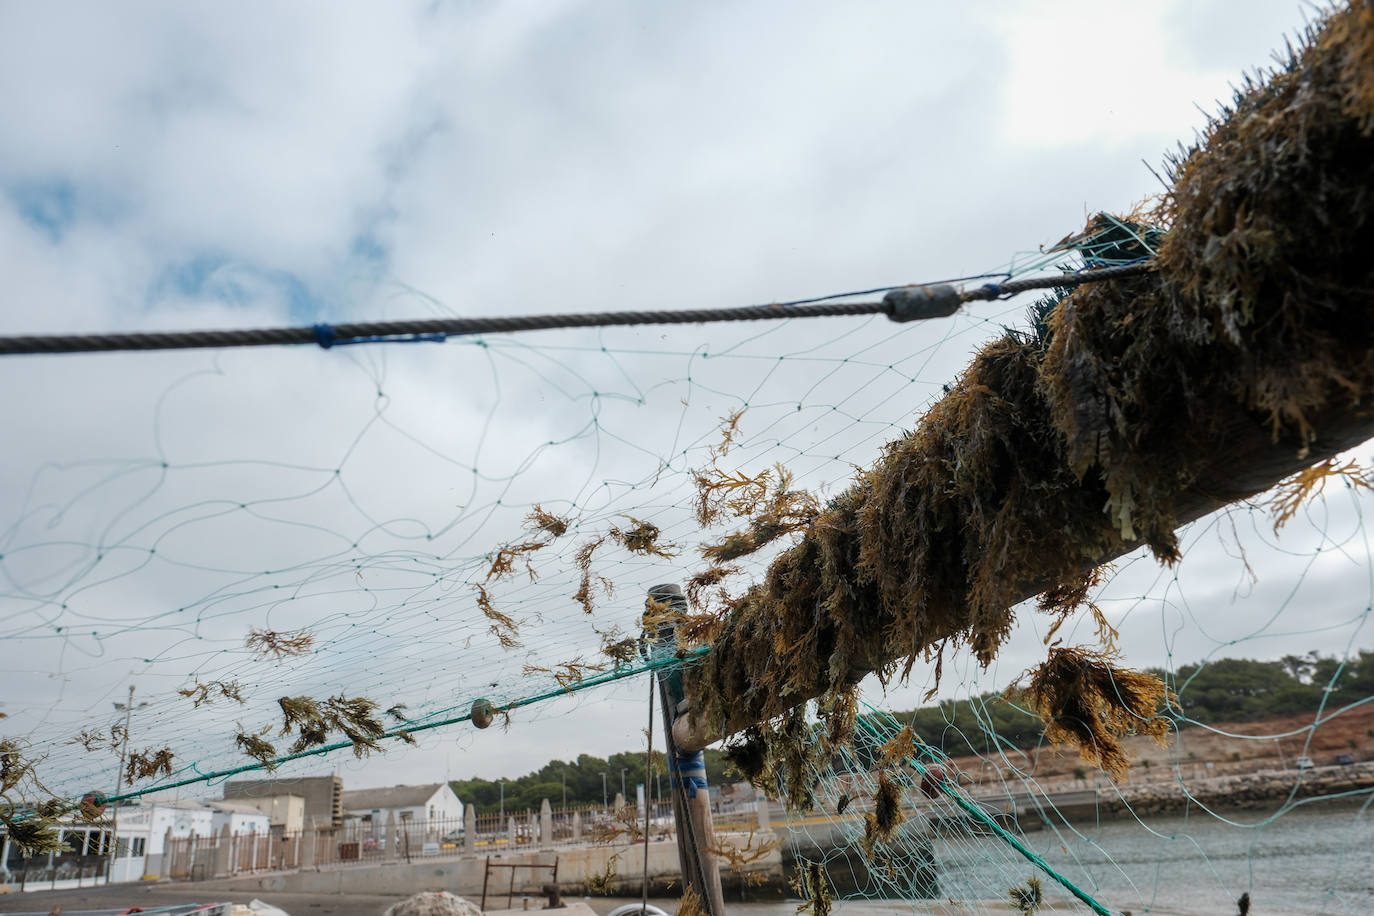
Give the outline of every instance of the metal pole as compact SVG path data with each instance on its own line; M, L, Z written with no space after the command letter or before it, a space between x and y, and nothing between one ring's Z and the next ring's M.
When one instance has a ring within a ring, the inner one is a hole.
M673 733L674 720L685 699L681 670L665 669L656 673L664 724L666 753L670 769L670 786L676 823L679 857L684 885L695 890L705 912L711 916L724 916L725 910L718 865L711 849L713 842L708 790L704 786L704 772L698 755L681 753ZM648 656L677 651L677 635L672 624L661 624L656 632L646 632L642 650ZM650 602L665 603L685 613L688 605L680 587L674 584L652 586L648 596ZM684 761L692 767L691 776L685 776L683 770Z
M125 708L126 715L115 794L116 798L122 793L122 783L126 762L135 687L132 683L129 688L127 704ZM107 885L113 881L113 869L118 852L119 843L118 834L119 801L113 801L113 807L111 831L112 835L112 846L107 867L106 881Z
M653 760L653 728L655 684L650 680L647 738L648 749L646 755L645 781L644 846L642 878L642 901L641 914L648 914L647 899L651 822L652 802L648 795L649 783L648 774Z
M679 857L680 870L684 886L698 889L698 898L702 884L699 863L692 851L691 813L688 807L686 794L678 775L675 741L672 728L677 699L681 692L679 675L677 685L671 684L669 678L659 672L654 675L660 694L665 736L665 753L668 759L671 798ZM672 627L663 625L657 633L645 632L646 640L654 641L645 645L645 654L651 657L660 642L666 642L673 637ZM664 586L650 590L651 597L669 599L680 591L677 586ZM658 593L661 587L667 593L661 596Z
M499 814L504 818L504 777L498 781L500 793L499 810Z
M603 783L603 811L608 807L607 780L607 772L602 770L601 774Z

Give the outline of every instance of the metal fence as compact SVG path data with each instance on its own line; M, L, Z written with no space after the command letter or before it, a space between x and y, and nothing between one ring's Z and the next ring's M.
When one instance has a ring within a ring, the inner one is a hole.
M6 884L18 885L20 890L26 890L31 885L43 886L48 885L55 889L58 883L68 886L74 881L76 886L94 885L103 880L110 860L108 856L97 854L65 853L57 855L17 859L0 870L0 879Z
M478 812L472 819L472 837L464 819L404 820L391 824L351 818L340 826L320 828L313 832L174 837L165 842L159 865L161 876L177 879L198 879L305 867L330 868L367 864L490 855L508 850L639 842L644 838L646 811L632 804L620 809L586 806L550 809L547 836L540 810ZM757 804L748 802L714 815L716 833L746 832L760 825ZM670 801L650 801L647 819L651 840L672 840L677 830Z

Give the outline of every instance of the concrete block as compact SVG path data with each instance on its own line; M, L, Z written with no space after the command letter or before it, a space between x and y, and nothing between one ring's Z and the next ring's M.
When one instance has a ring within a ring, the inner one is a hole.
M397 851L399 840L394 808L388 812L383 838L385 848L383 861L387 864L393 864L397 862Z
M312 869L316 867L317 861L317 851L319 843L319 835L316 828L316 820L313 815L306 819L301 838L302 847L300 858L300 867L304 869Z
M226 822L222 827L212 856L211 873L214 877L225 877L229 875L234 865L233 856L235 840L230 831L230 825Z

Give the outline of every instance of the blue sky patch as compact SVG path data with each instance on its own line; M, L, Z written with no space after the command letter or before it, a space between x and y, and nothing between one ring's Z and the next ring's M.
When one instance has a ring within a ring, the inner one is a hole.
M369 231L364 231L355 237L352 243L350 253L352 259L371 269L379 269L385 265L389 256L389 250L376 235Z
M11 201L24 221L55 244L61 241L77 216L77 193L73 184L66 180L19 182L6 188L6 195Z
M285 300L291 320L307 323L319 320L326 313L326 302L298 275L287 271L245 263L220 254L202 253L169 266L150 287L148 301L153 304L172 298L215 300L233 306L248 306L266 300Z

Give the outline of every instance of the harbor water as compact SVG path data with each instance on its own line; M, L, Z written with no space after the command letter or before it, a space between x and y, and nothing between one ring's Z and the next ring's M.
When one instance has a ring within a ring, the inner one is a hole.
M1275 817L1274 812L1222 812L1049 826L1021 839L1048 864L1116 913L1237 913L1236 902L1243 892L1250 894L1252 913L1363 914L1374 912L1374 807L1366 798L1352 803L1299 806ZM962 888L1006 888L1038 872L1028 861L989 849L989 844L1006 845L992 837L936 839L934 850L943 893ZM1047 902L1070 909L1070 896L1040 872Z

